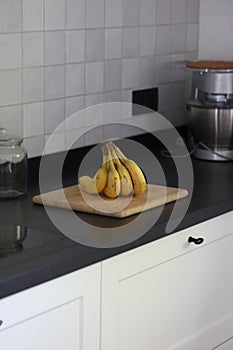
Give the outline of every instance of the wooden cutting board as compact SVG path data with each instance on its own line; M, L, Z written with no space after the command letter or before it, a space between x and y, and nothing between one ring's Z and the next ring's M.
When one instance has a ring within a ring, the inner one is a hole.
M73 210L88 213L121 218L127 217L165 204L185 197L188 195L188 191L184 189L162 186L149 184L145 193L137 196L125 197L120 196L116 199L112 199L108 198L104 195L93 195L84 193L85 197L84 199L81 192L80 193L79 185L70 186L63 189L57 190L40 195L33 196L33 202L37 204L45 205Z

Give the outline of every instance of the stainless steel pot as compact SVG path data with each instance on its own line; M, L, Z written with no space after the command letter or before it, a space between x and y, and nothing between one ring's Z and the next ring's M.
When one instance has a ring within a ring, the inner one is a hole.
M202 107L198 107L190 106L190 124L192 132L194 138L196 143L201 142L206 143L210 147L217 150L221 149L229 150L233 149L233 109L206 108Z
M203 70L197 71L196 69L193 73L193 79L192 77L193 84L198 90L213 94L233 94L233 74L232 70Z
M233 108L216 108L218 107L208 108L203 106L188 104L190 127L192 138L191 143L192 155L197 158L207 160L222 161L233 160Z

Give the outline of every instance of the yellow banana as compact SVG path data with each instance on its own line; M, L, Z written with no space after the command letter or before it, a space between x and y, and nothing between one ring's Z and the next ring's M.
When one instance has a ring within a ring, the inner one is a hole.
M116 145L112 143L117 155L120 159L120 160L124 165L127 169L132 179L132 180L134 187L134 194L137 195L144 193L147 187L145 176L140 168L134 161L127 158Z
M79 182L81 189L82 189L86 192L91 194L95 194L99 193L97 191L95 178L92 178L88 176L83 176L79 178Z
M95 194L99 193L103 191L107 183L108 174L107 170L106 155L104 154L104 150L102 150L103 156L103 161L102 165L97 171L94 177L92 178L88 176L83 176L79 178L79 183L81 188L86 192L91 194Z
M131 177L127 169L120 161L114 149L112 148L111 152L113 159L115 165L120 177L121 187L120 194L123 196L127 196L131 193L133 192L133 185Z
M103 163L102 165L97 171L94 178L96 183L96 187L97 193L99 193L103 191L106 186L107 182L108 174L107 168L106 155L104 154L104 150L102 150L103 154Z
M115 198L119 196L121 187L120 181L120 177L114 165L110 152L108 152L108 175L107 184L104 190L104 193L107 197L111 198Z

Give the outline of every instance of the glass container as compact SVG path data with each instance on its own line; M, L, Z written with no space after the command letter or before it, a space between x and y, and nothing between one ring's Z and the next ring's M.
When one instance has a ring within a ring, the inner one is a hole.
M9 135L6 129L0 127L0 199L13 198L21 196L26 194L27 188L27 153L25 149L22 145L23 139L19 137L13 135Z

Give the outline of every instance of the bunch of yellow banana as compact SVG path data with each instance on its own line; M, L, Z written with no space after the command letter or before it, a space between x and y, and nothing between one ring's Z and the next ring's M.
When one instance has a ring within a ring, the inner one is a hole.
M94 177L92 179L90 176L86 176L86 175L79 178L79 183L81 188L86 192L92 194L96 194L102 192L106 186L108 177L108 171L107 167L108 167L107 161L107 157L105 153L106 152L102 152L103 160L102 165L97 171Z
M83 176L79 178L79 182L80 186L84 191L92 194L96 194L102 192L109 198L115 198L120 195L125 196L132 194L137 195L141 194L146 191L147 186L145 177L139 166L132 160L128 159L121 151L113 142L107 142L102 148L103 159L103 163L93 178L87 176Z

